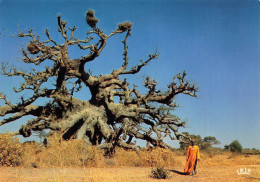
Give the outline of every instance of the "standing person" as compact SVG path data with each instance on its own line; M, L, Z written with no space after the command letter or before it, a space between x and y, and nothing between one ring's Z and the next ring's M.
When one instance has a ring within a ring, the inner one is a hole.
M198 146L194 145L194 141L192 139L191 142L191 147L190 145L187 152L186 161L187 159L186 165L184 171L185 174L193 174L193 170L195 174L197 173L196 168L197 164L197 160L201 159L200 158L199 150Z

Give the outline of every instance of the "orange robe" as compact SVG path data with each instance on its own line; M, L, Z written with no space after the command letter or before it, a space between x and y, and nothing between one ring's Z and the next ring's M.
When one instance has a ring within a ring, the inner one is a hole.
M189 146L187 153L186 159L187 161L184 171L184 173L191 174L194 168L195 163L197 159L200 159L199 149L198 146L194 145L195 146Z

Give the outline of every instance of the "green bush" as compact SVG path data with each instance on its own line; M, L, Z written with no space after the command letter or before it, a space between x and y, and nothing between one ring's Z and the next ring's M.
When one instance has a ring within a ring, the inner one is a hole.
M22 161L22 146L17 137L13 137L10 133L6 133L4 134L0 134L0 166L5 166L12 167L20 165Z
M238 140L234 140L229 146L230 151L233 152L242 153L243 148L241 144L240 144Z
M152 178L159 179L166 179L170 177L169 174L169 172L165 169L162 167L157 167L156 169L152 169L151 174L152 172L151 176Z

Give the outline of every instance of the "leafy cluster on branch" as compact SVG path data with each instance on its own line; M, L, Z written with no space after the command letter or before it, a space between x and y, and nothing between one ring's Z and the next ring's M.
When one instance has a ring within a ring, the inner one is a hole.
M177 116L170 114L170 111L175 109L177 105L174 101L175 97L180 94L185 94L196 98L197 87L187 81L185 72L173 76L172 83L169 84L168 89L163 92L157 89L157 82L147 77L144 86L148 91L144 94L140 93L135 85L131 86L126 79L122 80L120 76L134 75L140 72L144 66L160 56L157 52L149 55L146 60L142 60L135 66L129 69L128 44L127 46L128 39L131 35L132 23L128 22L120 23L114 32L107 34L98 27L98 19L96 18L93 9L86 12L86 22L92 28L87 31L86 39L80 39L75 36L76 26L68 27L66 22L59 14L57 18L58 31L64 41L61 43L56 42L52 37L48 29L46 29L44 39L37 35L30 29L27 33L23 32L19 32L18 37L30 38L27 46L27 50L22 49L23 57L22 61L27 64L33 64L42 69L41 63L49 61L43 72L34 69L30 72L24 71L14 68L8 69L6 65L2 63L2 75L12 77L17 76L22 77L24 81L19 87L13 90L18 93L30 90L32 94L24 99L23 96L18 104L11 103L5 95L1 94L0 99L4 100L5 105L0 106L0 116L8 116L0 121L0 126L17 120L25 116L35 116L27 124L22 126L20 130L14 133L29 137L33 131L41 131L45 129L51 129L50 135L56 132L62 133L63 139L83 139L87 145L95 145L113 151L116 146L138 150L133 139L139 139L144 140L152 145L166 148L170 147L162 140L166 137L181 140L185 135L178 133L178 128L184 126L185 122L181 121ZM122 66L104 75L93 75L91 70L87 71L88 63L94 61L101 53L104 48L107 44L108 38L124 32ZM82 87L87 87L90 91L91 97L90 101L80 100L74 96L74 92L80 92ZM73 59L70 58L68 49L74 45L79 49L85 51L85 54ZM45 99L46 103L40 106L34 103L40 99Z

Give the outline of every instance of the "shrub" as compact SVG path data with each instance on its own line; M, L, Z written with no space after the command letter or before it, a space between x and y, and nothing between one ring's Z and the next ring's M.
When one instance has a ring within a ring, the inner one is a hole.
M22 161L22 147L17 137L13 137L13 135L9 133L4 133L6 134L0 134L0 164L1 166L5 166L12 167L20 165Z
M152 169L151 173L151 177L157 179L166 179L170 177L169 174L169 172L165 169L162 167L157 167L156 169Z
M242 153L243 148L242 147L242 146L239 142L238 140L234 140L229 146L230 151L233 152Z

